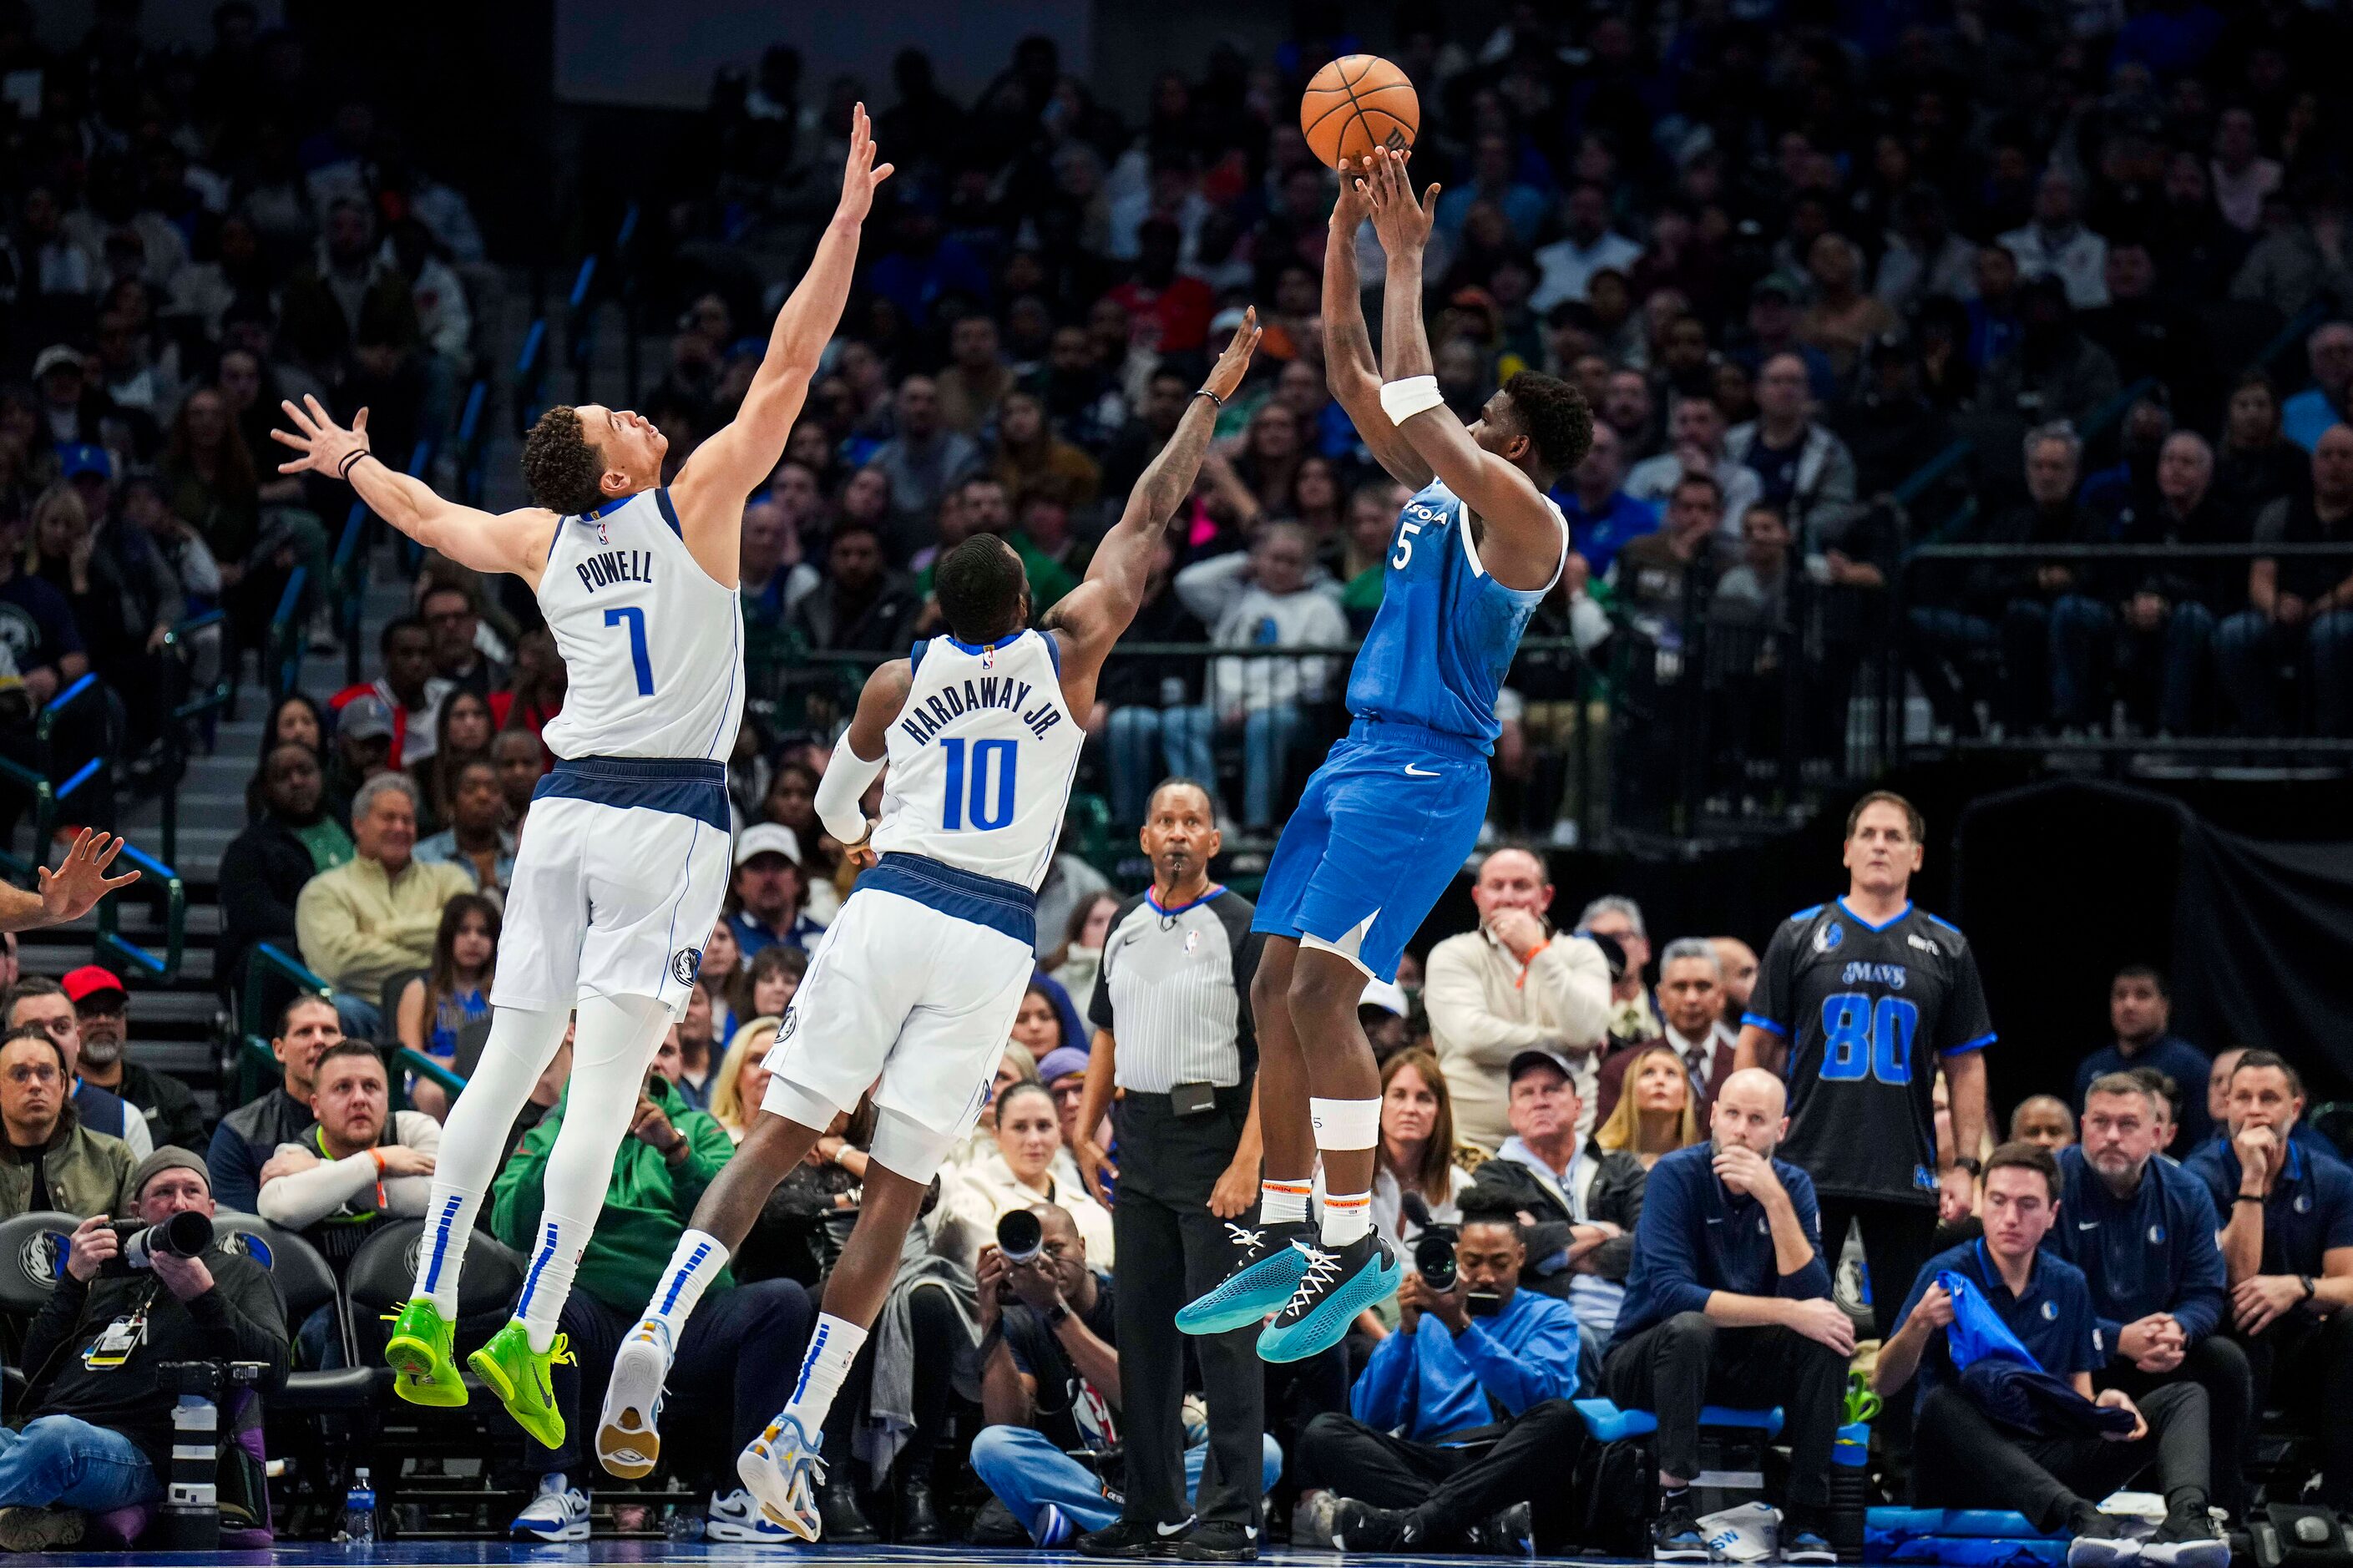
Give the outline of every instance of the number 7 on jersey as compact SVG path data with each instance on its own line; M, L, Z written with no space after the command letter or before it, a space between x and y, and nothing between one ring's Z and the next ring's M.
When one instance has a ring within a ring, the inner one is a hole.
M638 606L616 606L605 610L604 624L608 627L620 624L627 625L638 695L650 697L655 689L649 651L644 609Z

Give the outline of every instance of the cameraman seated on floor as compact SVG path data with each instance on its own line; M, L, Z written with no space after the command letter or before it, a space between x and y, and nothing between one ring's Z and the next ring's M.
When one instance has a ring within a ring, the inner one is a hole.
M2016 1509L2039 1531L2071 1532L2070 1568L2094 1568L2137 1552L2147 1563L2191 1568L2226 1568L2230 1552L2207 1514L2211 1472L2207 1391L2188 1380L2151 1389L2137 1402L2116 1387L2094 1394L2093 1376L2107 1361L2091 1289L2082 1271L2040 1245L2062 1214L2060 1166L2048 1150L2015 1141L1999 1147L1984 1163L1980 1237L1929 1258L1875 1363L1873 1387L1888 1400L1917 1378L1915 1501L1923 1508ZM2168 1508L2165 1521L2147 1542L2126 1543L2097 1501L2151 1468Z
M1451 1258L1443 1251L1446 1226L1426 1231L1398 1292L1399 1327L1378 1343L1350 1393L1350 1415L1320 1415L1303 1432L1295 1468L1303 1489L1325 1489L1306 1510L1309 1535L1348 1552L1486 1552L1524 1555L1532 1534L1537 1551L1564 1551L1570 1543L1567 1480L1585 1429L1574 1405L1581 1348L1577 1317L1563 1301L1520 1285L1527 1251L1512 1214L1472 1211L1458 1228Z
M658 1047L626 1137L616 1152L603 1203L559 1320L559 1341L570 1350L550 1371L551 1420L526 1446L539 1473L535 1493L509 1528L514 1539L579 1542L590 1537L589 1482L598 1463L590 1449L603 1447L606 1468L632 1481L652 1472L659 1449L597 1441L596 1420L622 1339L635 1328L701 1198L735 1148L719 1121L688 1105L676 1085L683 1066L679 1031L673 1025ZM741 1284L723 1268L679 1338L669 1384L675 1405L667 1426L675 1439L700 1433L731 1462L788 1401L816 1314L801 1285L782 1278ZM568 1108L567 1097L532 1128L494 1181L490 1215L492 1232L511 1246L527 1248L541 1228L547 1169ZM729 1470L704 1509L706 1540L780 1543L790 1539ZM639 1412L649 1435L654 1412Z
M2312 1152L2295 1140L2306 1104L2302 1078L2284 1058L2258 1048L2242 1054L2229 1073L2225 1137L2210 1141L2183 1163L2183 1169L2205 1181L2225 1224L2219 1239L2231 1292L2228 1309L2232 1335L2243 1345L2253 1373L2253 1411L2263 1412L2274 1399L2322 1441L2321 1501L2339 1511L2353 1509L2353 1173L2336 1160Z
M62 1279L26 1331L23 1363L29 1382L23 1412L12 1411L13 1429L0 1429L0 1551L50 1551L79 1541L86 1515L105 1513L161 1499L171 1457L176 1394L165 1388L159 1370L166 1363L189 1361L260 1363L269 1369L259 1385L265 1394L281 1384L289 1364L289 1336L278 1291L262 1264L211 1244L212 1195L205 1162L188 1150L168 1145L145 1158L131 1175L129 1212L120 1222L100 1215L85 1220L74 1230Z
M1056 1205L1010 1212L998 1222L998 1243L982 1246L976 1268L984 1427L973 1439L971 1468L1015 1521L1040 1545L1059 1545L1083 1532L1103 1530L1122 1515L1117 1472L1120 1378L1113 1283L1090 1272L1084 1241L1069 1212ZM1206 1440L1188 1447L1184 1458L1187 1500L1196 1494L1209 1449ZM1266 1438L1261 1489L1271 1489L1281 1470L1281 1448ZM1037 1251L1019 1262L1008 1256L1026 1239ZM1037 1220L1034 1240L1022 1222L1025 1215ZM1071 1456L1075 1450L1089 1454L1097 1468Z

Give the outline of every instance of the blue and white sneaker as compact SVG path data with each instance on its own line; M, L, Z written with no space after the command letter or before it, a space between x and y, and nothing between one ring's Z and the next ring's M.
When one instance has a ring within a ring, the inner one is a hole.
M758 1500L747 1490L741 1488L725 1494L712 1493L705 1515L704 1540L716 1542L783 1544L793 1539L787 1531L766 1516Z
M1306 1250L1315 1238L1314 1227L1305 1222L1283 1222L1253 1228L1227 1224L1228 1232L1242 1259L1221 1283L1176 1312L1176 1324L1182 1332L1199 1335L1219 1333L1250 1326L1282 1310L1296 1289L1307 1266Z
M766 1518L803 1542L815 1542L820 1536L823 1523L816 1498L826 1470L818 1456L823 1436L805 1433L797 1417L781 1414L744 1449L736 1463L739 1478L763 1508Z
M1039 1508L1029 1525L1031 1536L1036 1545L1049 1548L1065 1546L1078 1532L1077 1524L1056 1504L1049 1501Z
M596 1430L596 1451L599 1461L607 1471L625 1479L642 1479L657 1467L660 1445L659 1426L664 1384L673 1352L670 1325L659 1319L648 1318L632 1330L617 1354Z
M563 1543L586 1542L590 1537L590 1505L587 1494L580 1488L569 1486L562 1472L543 1475L537 1492L511 1523L510 1533L512 1539Z
M1310 1244L1301 1249L1306 1266L1292 1296L1257 1340L1257 1352L1262 1360L1279 1363L1311 1358L1340 1342L1358 1313L1397 1291L1403 1271L1383 1238L1370 1232L1334 1251Z

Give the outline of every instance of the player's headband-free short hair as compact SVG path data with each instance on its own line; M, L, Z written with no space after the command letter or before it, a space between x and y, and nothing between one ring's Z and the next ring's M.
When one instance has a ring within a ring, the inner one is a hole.
M1916 844L1925 844L1926 826L1925 816L1915 805L1905 797L1893 791L1875 790L1863 795L1851 809L1847 816L1844 837L1850 840L1854 837L1865 810L1874 805L1884 804L1895 806L1905 814L1911 841Z

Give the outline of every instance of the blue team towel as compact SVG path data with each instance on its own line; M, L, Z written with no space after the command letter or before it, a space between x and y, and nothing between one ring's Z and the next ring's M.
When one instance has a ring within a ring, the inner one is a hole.
M2096 1436L2131 1432L2136 1422L2126 1411L2099 1406L2085 1399L2066 1381L2045 1371L1967 1276L1946 1269L1937 1278L1953 1300L1956 1320L1947 1331L1947 1342L1964 1393L1997 1423L2024 1434L2040 1436Z

